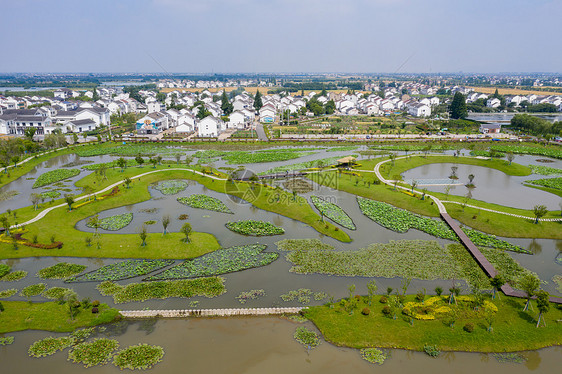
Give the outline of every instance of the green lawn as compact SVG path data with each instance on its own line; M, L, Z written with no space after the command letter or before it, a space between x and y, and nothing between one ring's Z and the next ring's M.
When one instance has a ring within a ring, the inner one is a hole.
M448 321L444 319L426 320L415 320L410 326L410 318L398 312L396 320L382 315L383 304L379 302L379 296L370 308L371 312L367 317L360 312L367 305L361 300L351 316L337 302L332 309L328 305L311 307L305 313L306 317L313 321L322 333L326 340L336 345L357 348L371 347L394 348L401 348L422 351L425 344L436 345L443 351L468 351L495 352L533 350L549 346L562 344L562 324L556 321L562 319L562 310L551 303L550 311L546 315L546 327L535 328L537 312L522 312L525 300L510 298L502 295L501 300L492 300L498 309L492 325L494 332L487 332L487 323L483 316L470 308L460 314L453 328L449 327ZM469 322L474 324L474 330L471 334L463 330L463 326ZM408 296L406 301L414 301L414 296Z
M78 328L98 325L111 322L119 318L119 313L117 309L111 308L105 304L100 305L98 314L94 314L87 310L80 308L80 312L73 321L68 314L68 307L66 304L60 305L55 302L33 303L22 301L2 301L5 311L0 313L0 333L6 333L24 330L44 330L56 332L69 332Z

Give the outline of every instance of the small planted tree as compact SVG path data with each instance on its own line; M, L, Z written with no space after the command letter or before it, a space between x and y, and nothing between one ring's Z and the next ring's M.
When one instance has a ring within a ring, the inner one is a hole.
M452 166L451 169L451 175L448 177L451 179L456 179L454 180L458 179L458 176L456 175L458 168L457 166Z
M530 302L531 298L535 295L536 290L540 287L540 281L538 277L530 273L526 273L522 278L519 283L522 290L525 292L527 299L525 306L523 310L524 311L528 310L530 305L531 309L532 309Z
M179 164L181 160L182 155L178 153L174 155L176 156L175 157L177 164Z
M514 160L515 157L513 153L512 152L508 152L506 155L507 160L509 161L509 165L511 165L513 160Z
M5 230L7 236L10 236L10 225L8 217L5 215L4 215L0 217L0 222Z
M135 157L135 159L136 163L140 166L138 167L142 167L142 166L144 163L145 162L143 157L140 154Z
M158 160L155 158L150 158L150 162L153 166L153 168L157 168L156 167L158 163Z
M77 302L79 306L78 297L77 293L74 290L70 289L65 292L63 296L63 300L67 303L68 308L68 312L72 320L73 320L76 314L78 307L77 309L76 304Z
M442 287L438 287L440 286L437 287L434 289L435 293L437 296L441 296L443 291Z
M36 193L31 193L30 197L30 201L31 201L34 207L34 210L37 210L39 202L41 201L41 197L40 194Z
M387 292L387 296L390 296L391 292L392 294L393 288L391 287L387 287L386 294Z
M69 211L72 211L72 205L75 201L74 200L73 195L68 194L66 195L65 196L65 201L67 204L69 208Z
M168 215L164 215L162 218L162 223L164 231L163 234L164 236L167 232L167 227L169 226L170 222L170 216Z
M473 181L475 177L473 174L469 174L468 176L469 182L467 185L468 186L474 186Z
M540 218L541 218L547 214L548 212L546 206L542 205L535 205L533 209L533 212L535 216L535 224L538 224Z
M412 186L411 191L413 195L414 192L415 187L417 187L418 183L416 180L413 180L411 184L411 188Z
M493 288L492 299L495 299L496 293L497 292L498 292L505 283L505 280L498 274L497 274L490 280L490 284L491 284Z
M123 172L127 164L127 161L122 157L121 157L117 160L116 164L121 168L121 172Z
M90 218L88 221L87 226L94 228L95 232L94 233L94 237L98 236L99 234L99 232L98 231L101 225L101 222L98 214L93 215L95 216L90 217Z
M374 299L376 295L377 289L376 280L373 279L367 283L367 286L369 298L369 305L371 306L373 303Z
M126 177L126 179L124 181L125 184L127 189L129 189L129 186L132 182L130 178L128 177Z
M144 225L143 225L139 233L139 236L141 240L141 246L146 246L147 232L146 226Z
M538 319L536 327L538 328L542 317L542 320L545 327L546 323L543 317L543 314L546 314L549 310L550 306L549 299L549 293L543 290L539 290L536 294L537 300L537 307L539 311Z
M180 230L185 236L184 242L189 243L189 235L191 234L192 230L192 228L190 224L188 223L184 223L181 228Z

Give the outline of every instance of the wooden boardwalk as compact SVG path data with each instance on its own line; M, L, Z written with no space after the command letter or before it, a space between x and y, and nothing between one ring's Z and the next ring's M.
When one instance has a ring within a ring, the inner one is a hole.
M441 212L441 216L456 234L459 238L461 242L466 248L486 274L491 278L496 277L497 271L494 267L480 251L476 246L461 229L457 222L451 218L449 214ZM509 285L505 284L500 288L505 295L522 298L526 298L526 295L523 291L515 290ZM551 296L550 301L558 304L562 304L562 298Z
M305 307L278 307L276 308L242 308L220 309L197 309L175 310L138 310L120 311L120 313L123 317L130 318L156 318L160 317L165 318L205 317L220 317L243 316L261 316L272 315L295 314L299 313Z

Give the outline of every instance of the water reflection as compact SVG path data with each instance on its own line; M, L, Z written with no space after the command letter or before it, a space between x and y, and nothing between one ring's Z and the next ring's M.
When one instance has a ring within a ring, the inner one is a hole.
M539 254L542 252L542 246L536 239L532 239L532 240L527 248L530 252L534 254L534 255Z

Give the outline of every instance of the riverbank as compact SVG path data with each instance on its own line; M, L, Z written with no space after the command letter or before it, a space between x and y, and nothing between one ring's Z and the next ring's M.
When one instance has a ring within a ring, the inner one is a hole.
M383 313L384 308L392 308L386 303L379 302L382 296L377 296L371 306L365 297L361 298L351 313L346 308L348 301L344 299L337 303L311 307L303 313L317 326L327 341L339 346L355 348L375 347L386 348L398 348L422 351L425 345L436 345L442 351L494 352L509 352L538 349L551 346L562 345L562 325L559 321L562 317L562 309L552 304L549 312L545 315L546 327L536 327L538 311L534 301L534 311L522 312L526 300L503 296L494 300L486 296L484 305L475 311L473 303L463 303L459 301L459 306L449 306L445 296L439 304L430 305L427 297L425 306L415 301L415 296L411 295L405 297L405 306L414 303L421 318L429 318L424 320L413 318L403 313L401 308L394 308L387 317ZM439 315L437 306L449 311ZM363 308L369 308L370 312L367 316L362 314ZM473 332L468 332L465 328L468 324L472 324ZM487 331L491 321L492 332ZM496 307L498 312L493 312L494 308L490 304Z
M70 332L82 327L89 327L112 322L121 318L117 309L111 308L105 304L100 304L99 308L99 312L95 314L91 312L91 307L85 310L79 307L79 312L74 319L70 318L67 304L60 304L56 302L33 303L22 301L2 301L5 310L0 313L0 333L6 333L25 330L43 330L55 332Z

